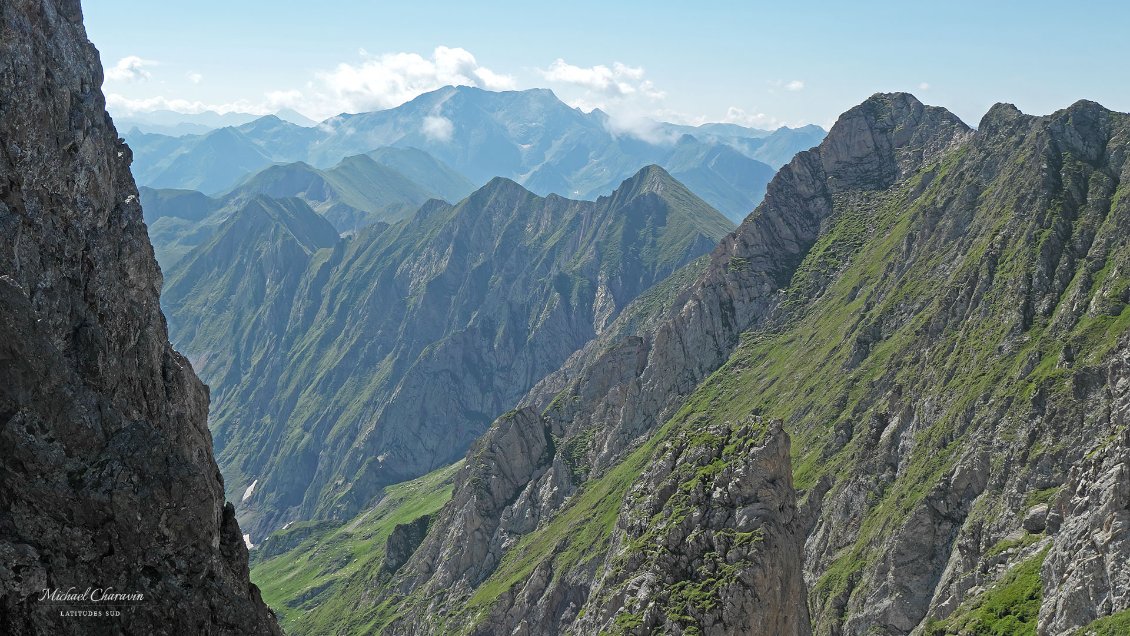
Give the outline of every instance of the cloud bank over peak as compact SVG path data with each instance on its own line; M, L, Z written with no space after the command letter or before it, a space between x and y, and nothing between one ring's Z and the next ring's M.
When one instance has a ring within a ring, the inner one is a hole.
M454 126L452 121L445 117L437 115L431 115L424 118L421 128L422 133L431 141L442 142L447 142L451 141L454 130Z
M633 136L654 143L674 142L674 138L661 127L655 119L657 109L666 97L666 93L658 89L651 80L645 79L645 68L628 65L617 61L610 65L602 64L584 67L571 64L559 57L548 68L536 70L548 84L560 89L566 103L587 112L599 108L607 114L606 128L616 136Z
M360 64L341 63L333 70L317 74L322 86L314 98L339 104L339 111L360 112L394 107L425 93L447 85L466 85L492 90L508 90L516 87L514 78L480 65L467 49L438 46L428 58L416 53L391 53L372 56L362 51L364 59Z
M520 78L483 65L468 49L440 45L427 54L403 51L372 54L360 48L357 58L311 73L301 85L282 86L258 96L244 96L237 99L201 99L206 95L227 97L216 91L201 72L191 68L175 73L184 83L178 96L165 81L157 72L148 70L159 63L136 56L124 57L106 71L107 103L114 114L128 117L155 110L170 110L188 114L237 112L258 115L292 110L319 122L342 113L358 113L392 108L447 85L471 86L494 91L539 87L550 88L566 103L587 113L599 108L605 115L605 127L616 136L633 136L653 143L676 142L670 127L659 125L660 120L694 125L709 121L703 114L683 114L668 108L667 93L655 85L644 67L615 61L582 66L558 57L545 67L533 65L518 69ZM776 118L760 112L731 108L723 121L770 129L783 123ZM421 124L421 133L434 141L449 141L455 132L451 122L438 111ZM777 80L768 84L770 94L776 90L796 92L807 88L802 80ZM162 94L144 94L150 86L159 86Z
M549 82L578 86L608 98L622 98L636 93L652 99L661 99L666 96L662 91L658 91L651 81L643 79L645 71L640 67L632 67L619 62L614 62L611 67L602 64L589 67L581 67L567 63L564 59L558 58L546 69L539 69L539 73Z

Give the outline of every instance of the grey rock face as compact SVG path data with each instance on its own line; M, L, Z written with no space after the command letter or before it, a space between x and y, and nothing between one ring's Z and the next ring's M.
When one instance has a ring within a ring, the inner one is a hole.
M969 129L943 109L925 107L908 95L878 95L846 114L817 149L800 153L772 181L762 205L716 247L704 273L680 292L660 319L638 333L626 333L613 325L527 394L520 404L532 438L541 427L557 442L550 455L537 462L527 457L522 463L541 467L523 472L526 480L507 481L511 499L499 499L485 486L491 482L466 474L456 480L454 502L441 511L421 550L404 566L401 593L415 589L433 598L425 612L450 611L495 567L502 550L558 512L587 478L605 472L660 426L699 383L725 361L738 342L739 334L766 317L833 211L834 198L853 191L879 190L914 170L917 163L964 142ZM535 633L567 628L591 592L594 575L591 571L554 572L547 563L535 570L534 589L509 591L490 613L484 633ZM730 614L703 616L704 624L737 627L764 619L762 613L785 615L787 608L762 599L753 603L738 594ZM511 528L510 536L486 550L491 556L469 569L459 545L472 536L478 546L499 527ZM558 449L589 436L578 464L565 461ZM480 443L488 447L498 438L515 436L508 422L495 424ZM474 500L494 501L468 524L465 503ZM688 579L688 571L667 571L655 564L667 584ZM784 572L797 564L784 556L782 561L764 566L767 571ZM796 622L779 625L801 634L806 628L798 616ZM785 526L794 515L786 504L778 521ZM488 476L501 468L486 462L478 471ZM393 626L400 632L421 624L408 621ZM618 611L611 605L600 609L607 618ZM797 581L794 571L785 580Z
M1124 424L1116 439L1089 459L1074 468L1052 511L1057 529L1052 545L1043 565L1044 596L1040 611L1039 634L1044 635L1067 633L1104 616L1130 608L1130 467L1130 431ZM1125 386L1130 382L1130 377L1123 376L1118 384Z
M208 393L184 358L171 348L157 300L162 278L152 255L129 166L130 150L118 140L99 89L103 76L96 52L85 36L78 0L12 0L0 5L0 278L0 632L8 634L206 634L278 634L276 622L248 578L247 553L214 460L207 423ZM144 598L121 609L120 617L78 618L62 616L59 607L37 602L45 588L114 588L114 592L142 594Z
M708 443L695 442L687 435L667 444L647 472L636 482L623 507L608 558L600 570L582 616L568 629L571 634L593 634L613 630L616 624L635 623L632 633L789 636L810 634L806 587L802 576L804 529L799 522L792 476L789 438L777 421L768 426L755 420L740 426L711 425L705 432ZM631 548L642 543L656 547L643 552ZM719 463L725 465L717 473L709 473ZM666 586L672 578L683 585Z
M1120 313L1125 304L1097 275L1104 266L1123 268L1127 207L1114 196L1129 174L1125 163L1126 117L1084 101L1046 117L1026 116L1007 104L993 108L970 140L922 175L918 186L901 189L911 197L935 187L935 193L906 208L922 215L910 227L900 257L885 272L949 291L907 300L880 317L863 310L855 340L896 343L904 352L885 357L883 371L868 378L866 397L837 424L837 440L823 451L849 463L825 497L806 549L806 569L813 586L814 631L823 634L919 634L931 620L968 620L978 598L994 592L1017 566L1044 558L1042 550L1055 540L1044 567L1044 605L1038 621L1047 634L1066 633L1114 610L1125 583L1105 576L1092 558L1089 572L1066 553L1079 547L1080 526L1102 523L1098 493L1079 505L1073 540L1056 535L1066 514L1054 503L1048 510L1039 497L1059 488L1098 441L1121 429L1125 418L1124 338L1118 343L1117 331L1089 341L1076 328ZM927 427L943 430L951 459L926 479L913 476L915 460L930 456ZM997 339L970 343L984 362L958 362L951 352L968 347L941 344L988 324L998 331ZM914 483L918 491L904 513L890 514L882 494ZM1006 360L1009 371L985 388L972 389L970 368L979 371ZM797 416L790 430L818 430L825 422L820 415ZM1050 379L1032 371L1042 355L1065 375ZM873 285L859 294L878 307L891 289ZM1016 355L1025 345L1042 339L1045 351ZM935 263L965 263L964 268L921 267L926 258ZM852 575L834 579L828 571L848 565ZM917 316L923 329L899 331L898 324L912 325ZM842 451L841 435L860 445ZM980 253L971 247L980 241L991 248ZM1046 242L1035 240L1048 227ZM952 380L950 391L936 388ZM1025 257L1008 261L1008 252Z
M521 410L506 414L497 421L496 434L475 443L468 455L470 459L456 477L457 482L475 484L476 488L463 488L454 493L453 500L444 508L445 520L458 526L458 539L454 541L427 541L413 558L428 572L435 572L432 578L413 570L404 587L414 586L416 581L426 581L440 589L468 581L479 583L496 567L504 554L506 545L517 535L530 530L522 515L515 515L510 508L518 501L529 503L531 482L544 473L552 456L550 435L534 412Z
M385 558L381 568L387 573L392 574L404 564L420 544L425 536L432 519L432 515L424 515L408 523L398 525L394 528L387 541Z

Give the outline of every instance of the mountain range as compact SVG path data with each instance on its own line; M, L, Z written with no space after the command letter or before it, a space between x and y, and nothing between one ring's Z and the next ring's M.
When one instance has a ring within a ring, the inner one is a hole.
M166 273L163 300L174 344L188 356L212 389L211 425L217 454L242 525L257 538L296 520L350 516L376 499L382 487L413 478L457 460L497 415L512 407L522 394L615 320L624 306L680 267L704 254L734 226L658 166L642 169L608 196L592 202L537 196L512 181L498 177L455 205L434 199L402 221L372 225L340 241L331 224L302 201L256 196L228 217L207 241L186 254Z
M165 109L148 111L134 112L115 117L117 127L129 134L152 133L176 137L180 136L205 134L219 128L242 125L258 119L261 115L239 112L230 112L220 113L210 110L197 113L186 113ZM274 116L299 126L311 127L318 123L291 109L283 109L273 113Z
M972 129L944 109L924 105L908 94L879 94L843 114L818 148L800 154L776 175L761 206L713 250L705 267L671 277L664 303L639 301L496 420L461 462L387 491L387 498L353 520L311 522L274 533L256 556L253 575L292 633L484 634L511 633L1022 634L1121 633L1130 622L1130 584L1121 565L1130 555L1126 492L1130 492L1130 305L1127 244L1130 117L1087 101L1039 118L999 103Z
M549 89L495 92L464 86L448 87L424 94L396 108L368 113L339 115L310 128L270 116L197 135L175 137L132 130L125 136L134 153L133 172L140 185L155 188L194 189L211 195L228 190L249 175L275 163L304 162L318 168L329 168L347 157L386 147L410 147L425 151L478 186L497 176L507 177L544 196L553 193L572 198L591 199L610 193L617 185L645 165L659 164L736 222L756 207L773 172L797 152L818 143L825 132L816 125L770 132L733 125L709 124L697 127L655 123L644 139L629 133L614 134L608 116L597 109L589 114L563 104Z
M736 226L659 164L639 166L591 202L530 191L531 180L598 181L599 166L563 161L551 140L593 141L542 94L450 91L424 97L426 137L484 133L483 171L543 155L522 180L467 175L471 156L384 143L325 160L297 159L254 166L231 199L183 189L139 192L130 170L131 154L104 108L103 71L75 0L14 0L0 4L0 563L0 633L9 634L633 634L767 634L791 636L1122 635L1130 629L1130 116L1086 100L1041 117L998 103L974 127L906 93L878 93L842 114L819 144L792 157L770 180L761 203ZM169 155L203 182L220 178L226 150L238 165L311 147L277 118L217 132L202 155ZM480 187L341 229L396 186L386 169L426 190L438 164ZM714 125L662 146L696 166L743 152L736 128ZM200 238L162 273L147 235L147 221L182 220ZM64 597L94 586L123 596L113 607ZM720 193L726 175L686 170ZM370 131L403 123L359 114ZM630 163L604 146L610 174ZM276 136L275 148L244 143Z
M367 154L348 157L329 169L321 170L302 162L272 165L249 176L230 190L216 197L210 197L194 190L140 188L140 194L150 235L159 263L169 269L185 252L209 239L217 228L248 201L262 195L274 198L299 197L332 224L338 233L347 234L374 223L396 221L413 213L429 199L460 200L475 188L470 182L426 153L412 148L380 148Z

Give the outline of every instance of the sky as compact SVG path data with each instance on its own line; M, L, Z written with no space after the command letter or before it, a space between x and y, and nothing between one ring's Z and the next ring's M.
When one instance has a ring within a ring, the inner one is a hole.
M719 120L766 128L814 123L829 128L839 114L876 92L909 91L926 103L944 106L973 126L994 102L1011 102L1027 113L1045 114L1087 98L1116 110L1130 111L1130 82L1126 81L1130 49L1130 3L979 0L940 2L729 2L701 0L695 3L573 0L554 2L477 2L357 0L199 0L189 3L142 0L94 0L83 3L88 35L101 52L109 108L117 117L160 108L188 112L208 110L266 113L289 107L318 121L341 112L361 112L392 107L444 84L468 84L496 90L548 87L567 103L587 111L597 106L622 119L645 118L692 124Z

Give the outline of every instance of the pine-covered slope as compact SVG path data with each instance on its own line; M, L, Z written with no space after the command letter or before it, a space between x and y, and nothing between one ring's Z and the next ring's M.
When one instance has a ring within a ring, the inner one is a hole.
M1122 567L1128 555L1127 387L1128 319L1126 164L1130 118L1085 101L1046 117L1025 116L1006 104L993 108L974 133L946 112L899 94L876 96L842 116L820 147L796 158L772 181L764 204L716 249L705 273L679 296L665 320L610 341L599 339L539 385L477 443L455 481L451 503L438 512L414 553L366 612L391 633L619 632L884 634L1013 633L1062 634L1091 623L1115 625L1130 604ZM784 627L771 621L807 613L796 598L770 596L802 574L812 618ZM791 465L767 458L776 420L792 438ZM798 502L772 492L762 481L795 484Z
M259 254L280 252L271 239L244 240L245 231L234 225L188 256L171 271L165 301L172 317L173 338L199 366L212 388L215 443L234 499L254 484L239 510L256 539L289 521L350 516L378 496L382 487L454 462L497 415L512 406L526 390L612 322L628 302L684 264L705 253L732 225L658 167L649 167L624 183L613 195L591 202L538 197L506 179L496 179L455 206L434 200L404 222L369 228L329 249L313 250L275 275L246 275L263 262ZM261 312L245 299L272 298ZM263 291L239 291L252 281Z
M146 235L136 187L129 171L130 149L121 142L105 109L99 56L86 36L78 0L7 0L0 4L0 271L0 634L279 634L277 624L248 577L247 552L215 462L207 424L208 392L185 359L170 346L158 299L162 279ZM43 600L45 590L97 590L129 596L121 603L94 591L85 603Z

